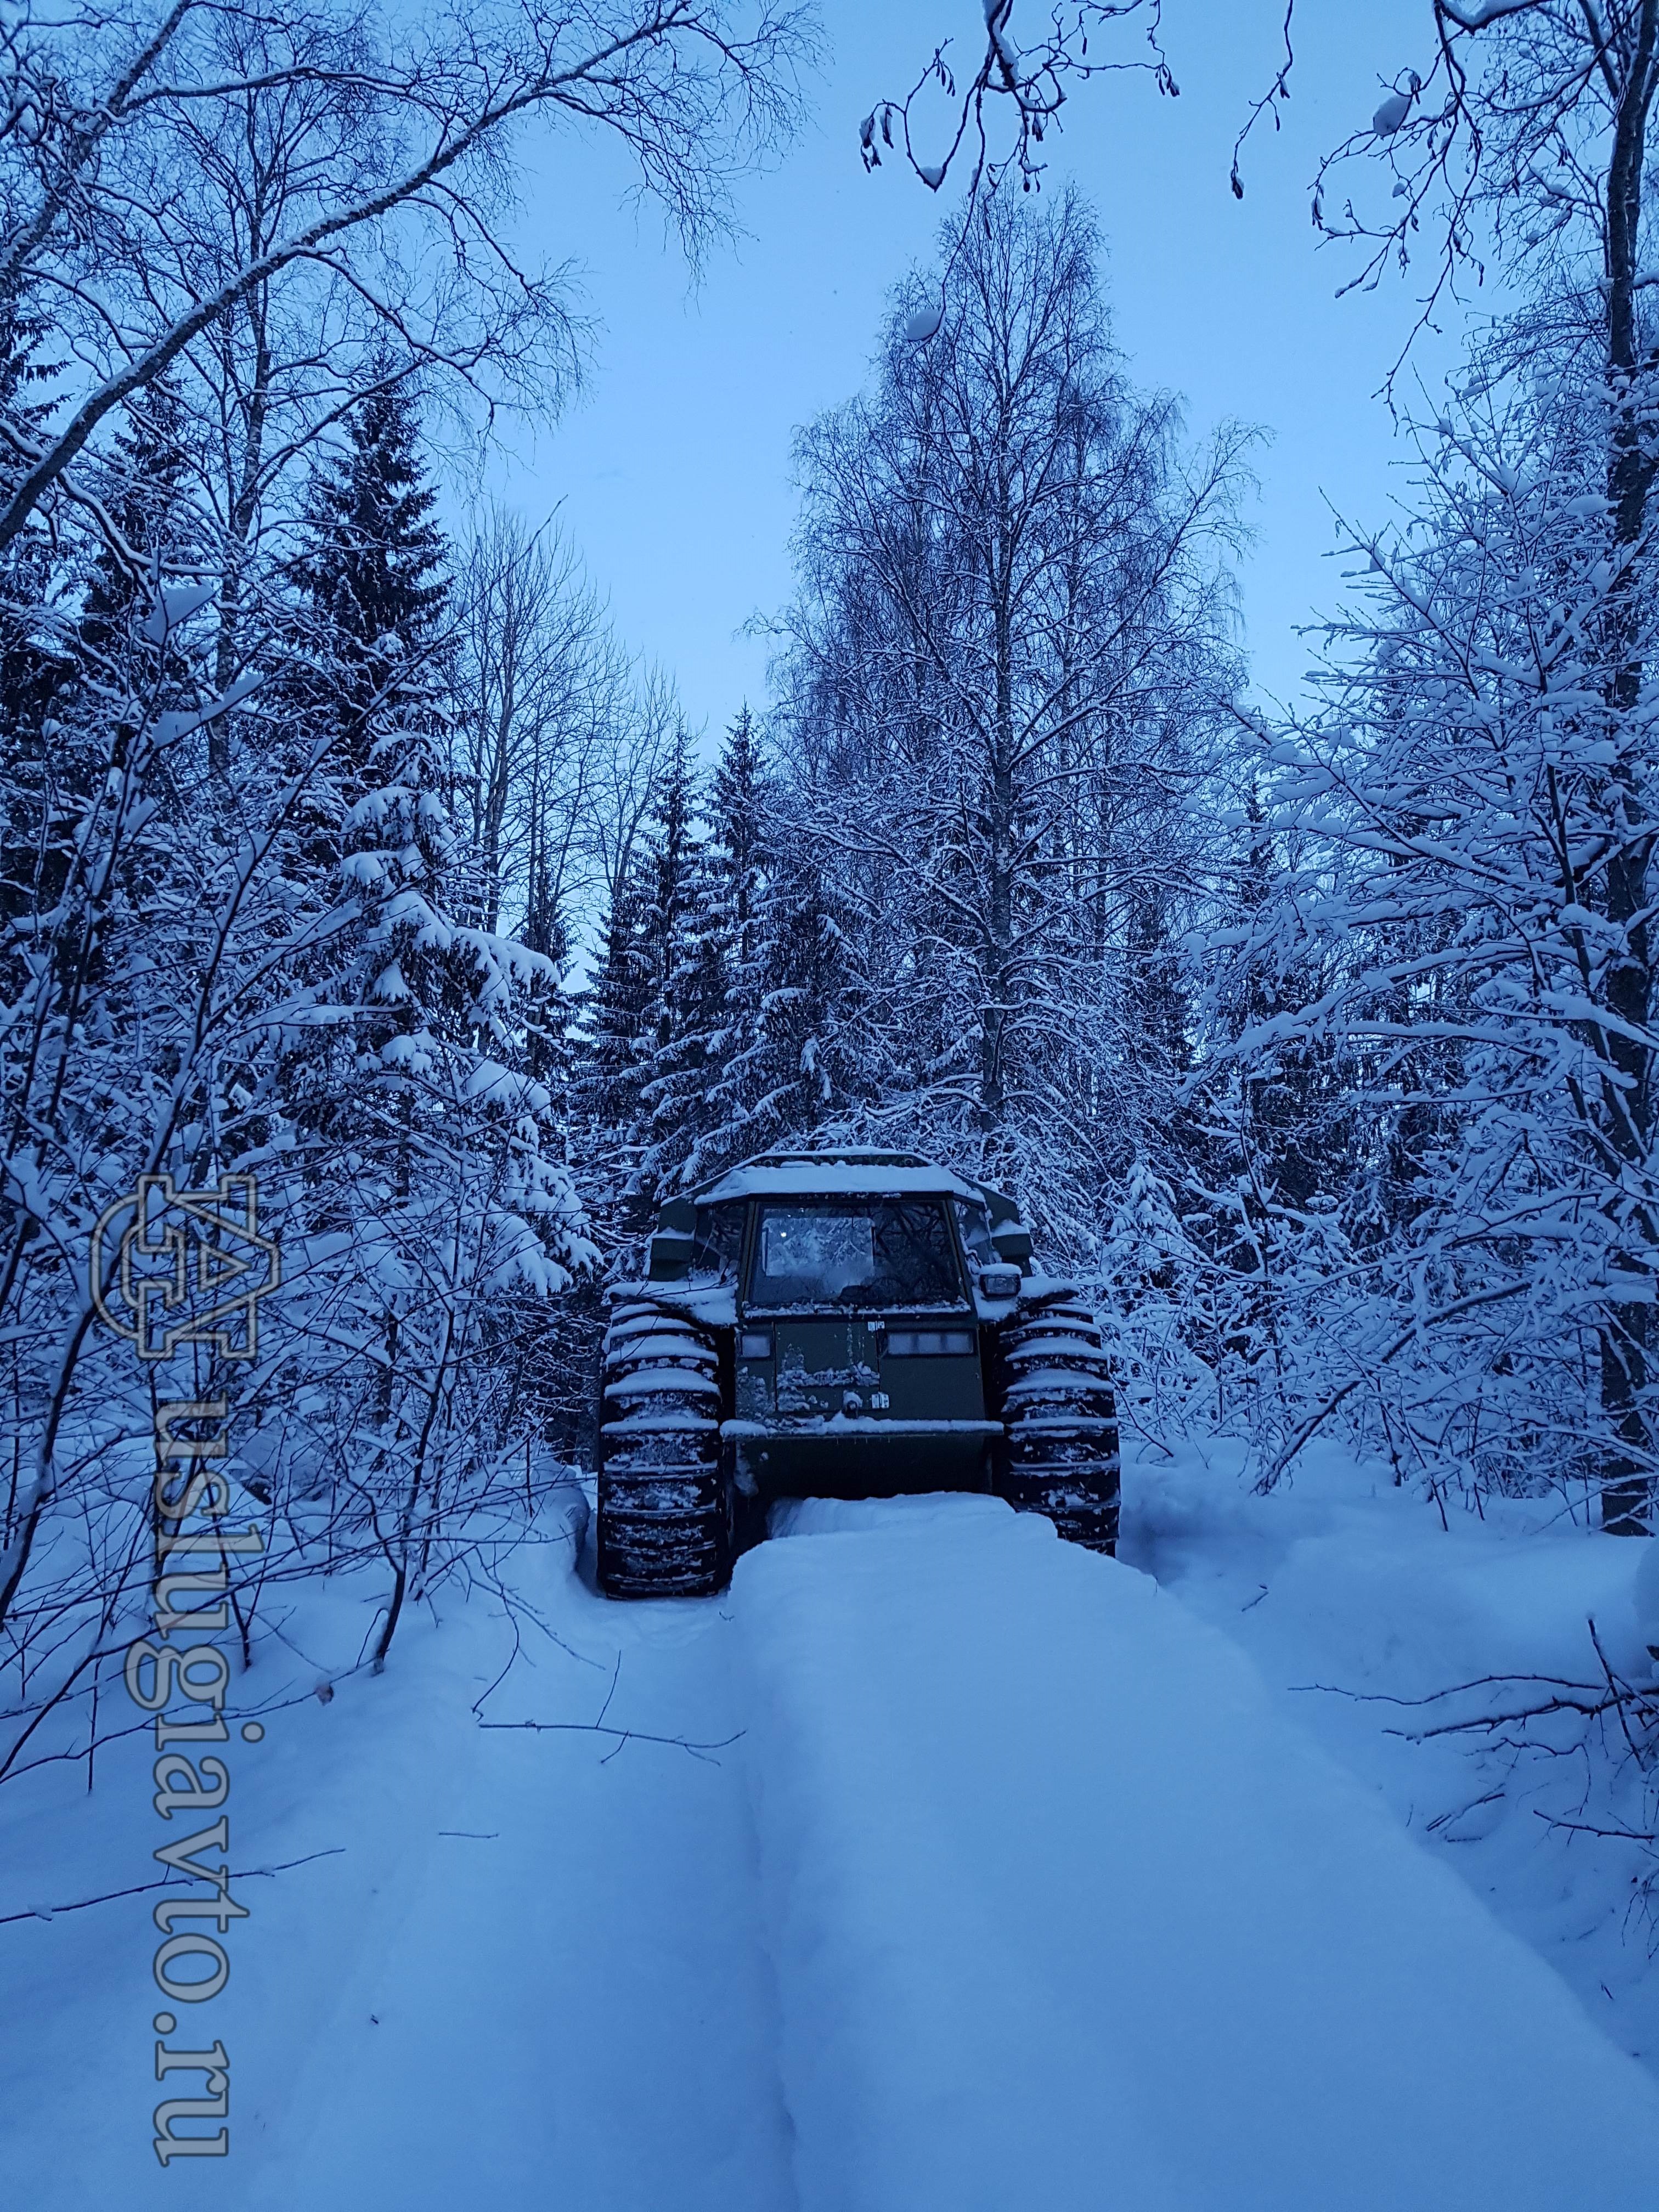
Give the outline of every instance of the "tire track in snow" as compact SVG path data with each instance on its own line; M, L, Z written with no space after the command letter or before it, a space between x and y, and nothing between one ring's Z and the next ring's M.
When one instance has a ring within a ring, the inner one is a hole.
M789 2130L775 2076L775 2002L761 1937L756 1850L738 1747L712 1760L660 1744L518 1729L472 1734L471 1774L459 1793L433 1792L427 1842L405 1864L398 1896L377 1902L377 1924L264 2153L233 2160L250 2185L232 2197L249 2212L359 2212L365 2205L425 2212L486 2203L492 2212L794 2212ZM592 1718L621 1654L608 1721L707 1742L739 1729L730 1674L731 1623L717 1601L614 1607L556 1563L532 1594L558 1635L598 1666L581 1668L538 1638L489 1704L498 1718ZM480 1640L480 1682L499 1670ZM441 1716L434 1712L434 1756L442 1759Z

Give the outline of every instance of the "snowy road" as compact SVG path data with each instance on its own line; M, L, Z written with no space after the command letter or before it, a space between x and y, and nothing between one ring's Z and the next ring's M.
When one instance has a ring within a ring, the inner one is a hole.
M771 1972L762 1948L753 1835L737 1747L705 1759L672 1747L583 1733L472 1732L464 1771L446 1761L422 1821L430 1840L399 1876L384 1917L300 2079L246 2204L248 2212L342 2212L382 2206L425 2212L477 2203L503 2212L557 2205L592 2212L793 2212L788 2127L778 2092ZM561 1577L556 1628L574 1649L601 1662L580 1707L614 1723L708 1742L737 1734L729 1659L732 1625L715 1605L614 1607ZM489 1710L506 1720L570 1711L571 1668L519 1667Z
M287 1710L243 1801L254 1850L273 1863L330 1841L343 1849L268 1886L234 1947L233 2156L161 2172L149 2163L147 1952L141 1928L87 1914L15 1930L22 2003L42 2025L12 2068L4 2143L15 2201L38 2212L186 2204L247 2212L1651 2212L1659 2158L1659 2090L1593 2027L1565 1984L1275 1707L1243 1653L1146 1577L1057 1543L1045 1524L968 1499L794 1508L792 1533L748 1556L720 1601L615 1607L598 1599L552 1547L526 1565L526 1592L544 1619L496 1690L512 1635L487 1601L412 1633L393 1672ZM704 1759L672 1743L475 1725L477 1700L497 1720L585 1721L726 1747ZM139 1768L101 1782L95 1805L137 1802Z
M253 1912L232 1935L233 1981L214 2025L232 2053L231 2155L159 2166L153 2158L149 1899L0 1931L9 2031L0 2074L0 2138L8 2202L36 2212L210 2206L212 2212L794 2212L788 2126L777 2086L774 1991L762 1940L753 1833L741 1759L578 1732L480 1731L471 1710L514 1654L501 1607L482 1592L438 1626L418 1614L386 1675L343 1680L326 1705L308 1696L277 1713L258 1756L242 1756L233 1795L239 1864L282 1863L322 1848L335 1854L264 1883L238 1884ZM559 1545L515 1557L517 1578L561 1642L526 1628L522 1653L486 1708L492 1717L592 1720L608 1703L607 1723L708 1742L734 1735L731 1620L718 1605L611 1606L577 1580ZM55 1900L140 1879L155 1833L143 1739L114 1747L104 1765L80 1862L49 1851L29 1875L15 1862L33 1838L16 1835L6 1875ZM314 1619L289 1631L316 1649L331 1624ZM248 1680L267 1696L276 1652Z
M753 1780L801 2212L1652 2212L1659 2170L1659 2091L1592 2026L1567 1986L1275 1707L1244 1654L1142 1574L1058 1542L1046 1522L982 1499L794 1508L793 1534L744 1559L732 1592L746 1662Z

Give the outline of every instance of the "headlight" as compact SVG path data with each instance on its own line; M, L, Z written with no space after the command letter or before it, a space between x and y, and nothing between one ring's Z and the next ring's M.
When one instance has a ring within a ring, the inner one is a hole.
M1022 1279L1018 1267L1010 1265L985 1267L979 1271L978 1282L981 1292L987 1299L1001 1300L1017 1297Z
M739 1334L738 1353L744 1359L769 1360L773 1356L773 1339L770 1330L747 1330Z

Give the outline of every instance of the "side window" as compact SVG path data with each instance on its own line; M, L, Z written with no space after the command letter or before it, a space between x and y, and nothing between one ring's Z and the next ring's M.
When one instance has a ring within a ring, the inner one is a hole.
M742 1202L697 1208L689 1273L693 1280L718 1281L735 1279L741 1254L745 1206Z
M952 1204L963 1243L971 1266L988 1266L997 1264L998 1255L994 1246L988 1210L981 1202L953 1197Z

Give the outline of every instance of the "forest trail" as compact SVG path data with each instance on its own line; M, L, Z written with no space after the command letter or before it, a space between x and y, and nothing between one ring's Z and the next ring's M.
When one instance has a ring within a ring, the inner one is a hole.
M1659 2158L1659 2089L1593 2025L1566 1984L1275 1705L1245 1653L1145 1574L1058 1542L1047 1523L981 1498L790 1506L719 1600L607 1605L558 1543L514 1555L523 1601L515 1628L486 1592L444 1620L416 1622L392 1670L285 1710L266 1766L247 1769L245 1834L257 1865L331 1841L345 1848L268 1885L235 1938L232 2156L159 2168L149 2161L148 1950L141 1928L87 1913L12 1932L86 1996L21 2057L9 2174L30 2212L211 2203L216 2212L1649 2212ZM137 1767L99 1784L117 1811L137 1794Z
M373 1617L373 1588L343 1589L295 1616L245 1682L244 1698L271 1699L265 1742L233 1761L232 1863L290 1870L231 1885L251 1914L230 1931L232 1978L215 2023L232 2057L228 2157L157 2162L151 2152L155 1991L148 1896L5 1929L14 2021L0 2086L8 2200L34 2212L795 2212L787 2123L776 2080L774 1984L762 1942L757 1878L723 1602L611 1606L571 1571L568 1545L558 1539L513 1552L517 1624L489 1590L411 1613L386 1674L341 1676L325 1701L301 1654L355 1644ZM49 1832L10 1832L5 1889L58 1902L146 1879L150 1845L173 1839L149 1811L151 1749L142 1735L113 1743L102 1760L80 1856L67 1858ZM591 1732L601 1713L607 1724L722 1747L707 1753ZM574 1723L545 1732L477 1725L477 1703L490 1721Z
M434 2211L476 2204L506 2212L553 2206L597 2212L793 2212L787 2124L775 2079L773 1984L761 1943L757 1880L728 1656L732 1626L717 1604L611 1606L557 1563L550 1579L556 1633L582 1660L580 1705L572 1704L572 1668L519 1664L487 1709L497 1721L602 1714L606 1724L718 1746L707 1753L585 1730L477 1730L465 1787L443 1776L428 1804L424 1848L400 1874L377 1934L348 1980L239 2205L252 2212Z
M1249 1658L1147 1576L1057 1540L1047 1522L981 1498L786 1508L790 1536L747 1555L733 1579L769 1933L781 1999L781 2065L803 2212L1002 2212L1039 2204L1047 2212L1650 2212L1659 2160L1659 2095L1647 2074L1605 2039L1563 1982L1273 1703Z
M550 1585L549 1625L616 1681L597 1703L605 1722L711 1747L519 1731L478 1735L462 1825L495 1838L434 1845L403 1890L401 1933L368 1958L295 2100L312 2118L246 2201L251 2211L386 2203L423 2212L479 2195L503 2212L556 2202L592 2212L1099 2212L1129 2202L1138 2212L1648 2212L1659 2155L1659 2092L1597 2032L1561 1981L1272 1705L1248 1658L1145 1576L1057 1542L1047 1523L981 1498L791 1506L717 1601L607 1607L568 1571ZM520 1666L488 1707L502 1719L548 1715L536 1674Z

